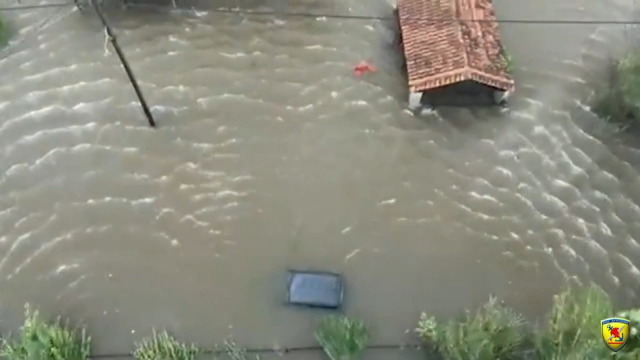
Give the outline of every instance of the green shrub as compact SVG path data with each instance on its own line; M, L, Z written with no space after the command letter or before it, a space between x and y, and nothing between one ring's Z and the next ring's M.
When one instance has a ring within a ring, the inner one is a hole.
M624 352L626 353L633 352L633 354L638 354L640 351L640 336L639 332L638 325L640 325L640 309L632 309L628 310L619 312L616 316L630 320L630 329L628 337L628 342L625 346ZM637 357L640 358L640 356Z
M536 335L536 349L537 359L544 360L597 360L605 359L613 354L603 343L599 324L601 320L613 315L613 307L608 295L598 287L594 285L584 289L568 289L553 297L552 309L547 323Z
M512 73L514 69L513 59L504 46L501 46L500 51L500 56L503 63L503 65L507 73Z
M628 342L623 350L617 353L612 352L604 345L599 324L601 320L610 317L614 314L612 302L605 292L594 285L586 288L574 289L568 288L553 298L551 313L540 326L530 328L521 315L506 307L499 305L494 297L474 314L467 312L464 318L440 324L432 317L422 314L416 330L421 339L437 350L444 360L494 360L525 359L548 360L640 360L640 335L637 327L640 322L640 309L619 312L617 316L629 319L631 323Z
M59 317L53 324L48 324L40 318L38 311L33 311L27 304L25 307L25 321L18 334L14 337L4 338L0 347L0 357L9 360L87 360L90 354L90 338L86 336L84 328L78 333L76 330L68 328L68 324L62 325Z
M1 16L0 19L0 43L4 43L6 32L6 26L3 18Z
M619 75L617 80L619 85L624 102L628 104L636 113L640 108L640 52L636 51L632 51L625 56L618 62L617 71Z
M322 319L315 333L315 337L327 356L332 360L350 360L357 359L366 347L369 340L369 332L363 322L358 320L352 320L344 316L330 316Z
M199 348L192 344L189 345L179 342L165 331L158 333L154 329L151 337L145 338L139 343L136 343L136 348L132 356L137 360L194 360L195 358L200 352Z
M474 314L467 312L461 320L452 320L444 324L440 324L433 318L424 313L422 314L416 331L422 340L432 346L442 355L445 360L500 360L516 359L522 354L525 337L525 327L526 323L523 317L512 310L499 304L493 296L483 307Z
M8 44L9 39L10 35L10 30L2 16L0 14L0 47L2 47Z
M623 129L640 124L640 51L631 51L618 61L613 63L611 69L609 82L606 88L597 90L592 106L592 110L599 116Z

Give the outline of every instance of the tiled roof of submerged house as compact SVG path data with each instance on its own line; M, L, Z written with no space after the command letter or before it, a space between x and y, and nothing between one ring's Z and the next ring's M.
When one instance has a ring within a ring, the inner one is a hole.
M419 92L467 80L472 80L482 84L505 90L513 90L514 82L508 74L505 62L502 57L501 41L491 0L398 0L397 13L399 21L408 74L410 91ZM470 19L483 21L456 21L456 19Z

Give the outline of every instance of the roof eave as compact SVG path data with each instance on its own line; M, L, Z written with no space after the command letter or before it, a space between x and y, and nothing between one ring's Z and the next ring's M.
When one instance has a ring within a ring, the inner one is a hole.
M411 92L418 92L427 91L458 83L469 80L504 91L512 92L515 88L515 82L505 73L500 75L496 75L470 68L465 68L453 73L445 74L441 74L422 79L410 80L408 84Z

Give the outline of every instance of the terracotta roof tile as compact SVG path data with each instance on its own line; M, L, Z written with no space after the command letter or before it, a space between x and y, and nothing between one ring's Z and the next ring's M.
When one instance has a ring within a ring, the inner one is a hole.
M504 90L513 90L514 82L508 74L501 53L501 42L495 15L491 0L398 0L397 12L407 67L409 88L413 91L418 92L466 80L472 80ZM484 21L459 21L455 19L471 19ZM438 19L430 22L429 19Z

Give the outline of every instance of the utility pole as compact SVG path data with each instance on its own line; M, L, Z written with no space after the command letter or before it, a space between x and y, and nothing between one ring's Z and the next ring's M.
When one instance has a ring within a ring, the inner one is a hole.
M156 122L148 106L143 94L124 54L117 41L116 37L102 12L100 4L96 5L94 0L89 0L90 5L94 8L105 29L106 33L112 45L115 50L135 92L139 100L140 105L147 119L150 126L154 128L156 127ZM74 0L77 6L78 4L78 0ZM103 0L97 0L102 4Z

